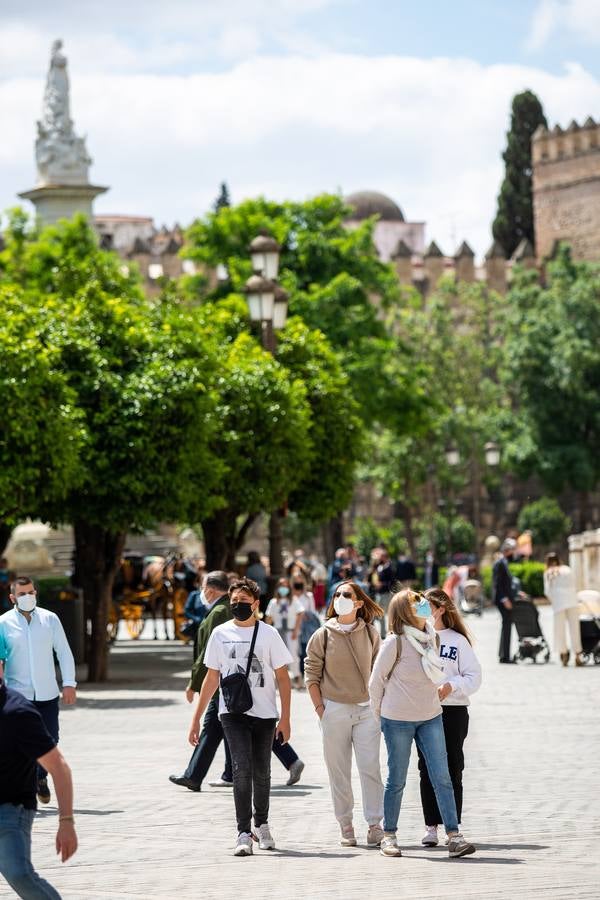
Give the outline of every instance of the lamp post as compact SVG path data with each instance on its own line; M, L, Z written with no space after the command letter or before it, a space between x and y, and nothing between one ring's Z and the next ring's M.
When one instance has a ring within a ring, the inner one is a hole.
M481 526L481 474L478 456L476 450L473 454L473 516L475 532L475 554L477 560L479 557ZM486 465L491 468L500 464L500 448L496 443L489 441L484 446L484 457Z
M450 497L448 517L448 547L450 558L450 563L452 560L452 533L454 506L454 493L453 486L451 486L450 493ZM455 445L451 445L446 450L446 460L448 465L452 468L456 468L460 463L461 459L459 450Z
M280 248L274 238L263 231L251 243L249 247L254 273L245 284L245 291L251 320L260 324L262 346L274 356L276 348L276 332L286 325L288 306L288 293L277 284ZM282 527L283 509L272 511L269 520L269 551L271 576L274 580L283 574L283 532Z

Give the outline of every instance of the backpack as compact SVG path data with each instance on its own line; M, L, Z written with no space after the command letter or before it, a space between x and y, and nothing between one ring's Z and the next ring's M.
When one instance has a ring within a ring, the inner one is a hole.
M255 624L245 673L237 672L224 677L220 676L220 688L223 699L228 712L241 714L247 712L253 705L253 699L251 689L248 681L259 625L259 620Z

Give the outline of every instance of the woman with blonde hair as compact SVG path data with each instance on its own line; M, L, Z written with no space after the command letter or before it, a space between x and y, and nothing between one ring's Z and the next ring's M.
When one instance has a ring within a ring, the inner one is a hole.
M426 597L411 590L403 590L393 595L388 610L389 634L383 643L372 672L369 688L373 712L380 721L388 753L388 776L384 793L384 834L380 851L384 856L398 857L402 855L396 839L397 826L413 740L424 756L448 837L449 857L462 857L475 851L474 846L466 841L459 830L455 800L448 768L438 687L445 678L438 650L439 642L430 619L432 610Z
M562 564L556 553L548 553L546 557L546 568L544 572L544 591L551 603L554 617L554 628L555 650L559 655L563 666L568 666L570 654L567 644L566 633L567 625L569 631L571 650L574 656L576 666L581 666L585 664L582 654L582 647L576 587L573 571L569 566Z
M377 629L372 625L373 619L383 615L383 611L354 581L344 581L337 585L326 613L326 622L309 640L305 662L305 682L321 726L324 755L329 777L335 815L340 826L342 846L355 846L357 842L353 825L354 800L351 782L353 748L361 784L363 813L368 826L367 847L378 847L382 839L383 793L379 759L380 729L370 707L368 686L372 668L380 646L380 637Z
M440 641L439 654L442 661L444 678L437 691L442 705L442 719L450 778L452 782L459 826L461 821L463 798L462 775L464 768L463 745L468 733L469 721L468 705L470 695L478 690L481 684L481 667L472 647L472 639L452 598L441 588L433 588L424 593L431 606L435 628ZM426 829L422 844L426 846L436 846L438 842L438 826L442 823L442 819L423 753L419 750L420 794Z

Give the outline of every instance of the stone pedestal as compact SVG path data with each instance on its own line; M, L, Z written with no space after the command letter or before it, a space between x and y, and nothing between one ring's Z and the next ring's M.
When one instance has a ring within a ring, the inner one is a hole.
M584 589L589 589L600 590L600 528L583 532L583 571Z
M92 203L95 197L107 191L107 187L96 186L88 184L74 185L47 185L23 192L18 195L22 198L28 200L34 204L37 216L44 225L52 224L62 218L69 219L76 213L83 213L91 219L93 215Z
M583 564L584 548L583 534L570 535L568 539L569 555L569 565L573 572L577 591L585 589L584 570Z

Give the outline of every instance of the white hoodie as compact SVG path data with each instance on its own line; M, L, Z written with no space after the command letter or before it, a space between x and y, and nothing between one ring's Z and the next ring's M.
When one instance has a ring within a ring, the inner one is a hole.
M444 679L443 683L449 683L452 687L452 691L442 703L443 706L456 705L469 705L469 695L477 691L481 684L482 677L480 664L468 640L461 634L451 629L447 628L437 632L440 640L439 656L443 663Z

